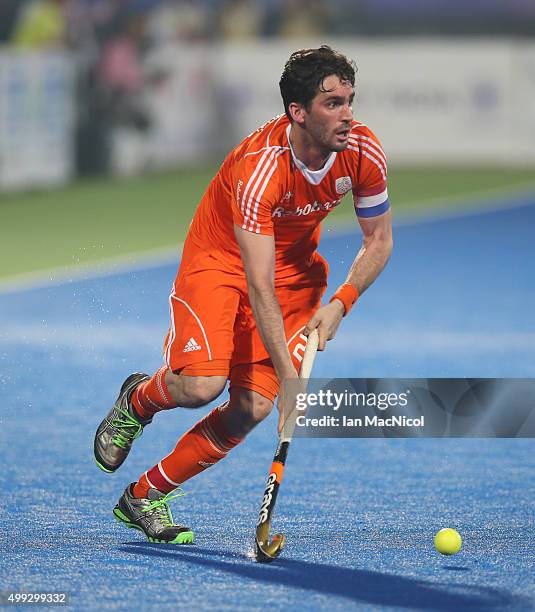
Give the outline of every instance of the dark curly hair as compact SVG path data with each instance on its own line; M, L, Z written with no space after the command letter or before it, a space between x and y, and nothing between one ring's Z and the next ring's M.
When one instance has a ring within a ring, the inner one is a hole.
M355 80L356 66L354 62L325 44L316 49L302 49L292 53L284 68L279 84L286 114L290 120L289 105L293 102L300 103L308 110L313 99L319 91L326 91L323 87L323 80L330 75L337 75L341 80L349 83L354 87Z

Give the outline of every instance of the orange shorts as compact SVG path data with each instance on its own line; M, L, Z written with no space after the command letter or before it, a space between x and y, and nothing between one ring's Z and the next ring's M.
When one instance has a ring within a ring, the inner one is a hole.
M172 371L190 375L222 375L228 377L232 386L239 386L254 390L273 401L278 393L279 383L270 359L258 332L248 297L245 275L228 270L212 255L186 243L181 265L169 299L171 324L164 346L165 361ZM283 283L277 282L276 292L281 308L289 350L297 370L301 362L307 338L301 332L320 304L327 282L328 266L325 260L316 252L314 263L306 272L289 277Z

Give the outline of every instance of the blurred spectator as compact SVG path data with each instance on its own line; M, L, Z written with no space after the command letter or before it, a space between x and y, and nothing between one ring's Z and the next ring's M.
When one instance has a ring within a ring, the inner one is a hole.
M145 78L142 63L142 53L146 19L142 14L136 14L126 19L123 31L107 43L103 49L98 74L99 85L107 99L107 103L116 122L125 125L130 125L140 129L145 129L149 122L142 105L142 95L145 84Z
M21 0L0 0L0 44L3 44L9 41L12 37L12 31L16 22L18 13L22 5Z
M145 149L145 135L152 127L151 115L146 100L151 87L159 84L166 76L159 71L150 72L144 67L143 56L146 47L146 36L147 16L141 12L130 15L126 15L122 30L104 45L97 73L97 87L100 94L101 108L109 122L108 137L111 169L117 174L134 174L143 170L148 162Z
M491 35L514 34L523 35L535 33L535 0L0 0L0 43L10 40L16 47L37 48L62 45L67 35L67 44L77 46L77 32L92 30L101 44L115 36L126 16L141 13L150 16L150 38L157 44L174 40L190 42L221 37L226 40L247 39L264 36L304 37L322 36L326 34L355 35Z
M148 36L153 44L165 44L179 41L192 42L208 39L212 33L210 18L213 13L203 2L195 1L175 1L162 2L152 13L148 25Z
M220 18L219 23L220 33L224 39L230 40L258 38L261 33L264 15L263 3L253 0L228 0L222 4L220 11Z
M290 0L285 4L282 22L280 28L280 35L287 37L298 38L320 36L330 31L330 22L329 13L326 4L320 0Z
M139 17L133 17L127 22L124 32L120 33L104 46L101 63L100 74L102 83L111 89L131 94L139 93L143 85L142 69L139 60L139 53L143 31L143 20Z
M352 36L485 35L527 35L535 33L535 0L0 0L0 41L22 49L67 48L72 55L77 73L77 160L79 172L83 174L106 173L112 163L113 142L118 132L127 132L131 140L155 131L146 102L159 86L173 87L165 72L175 61L173 43L194 43L219 39L234 41L280 36L324 42L326 35ZM195 62L188 56L186 65L192 74L204 75L188 85L194 88L196 83L211 80ZM145 55L150 44L153 58L159 58L158 49L165 50L163 68ZM198 46L191 53L203 53Z
M33 0L23 7L18 17L12 39L13 46L20 48L33 49L47 47L56 47L64 45L66 26L63 8L65 0Z

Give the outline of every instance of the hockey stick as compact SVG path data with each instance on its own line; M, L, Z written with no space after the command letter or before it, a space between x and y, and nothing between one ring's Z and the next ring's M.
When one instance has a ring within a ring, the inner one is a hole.
M266 486L256 527L256 540L255 553L256 561L265 563L273 561L281 552L285 544L286 539L284 534L276 534L270 543L269 536L272 516L283 474L288 451L295 427L297 412L295 407L293 411L288 417L280 435L278 444L271 467ZM309 379L317 350L319 340L317 330L313 329L309 335L300 371L300 379Z

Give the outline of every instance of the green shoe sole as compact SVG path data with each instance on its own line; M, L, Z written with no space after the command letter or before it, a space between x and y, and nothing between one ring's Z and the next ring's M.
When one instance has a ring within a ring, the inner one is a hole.
M95 457L95 462L98 467L103 471L107 473L113 473L113 470L110 470L106 468L101 464L99 462Z
M194 532L190 531L179 533L174 540L169 541L161 540L147 536L146 536L148 541L153 543L176 544L190 544L194 542L195 537ZM116 520L125 524L129 528L136 529L144 533L143 529L129 520L118 508L114 508L113 512Z

